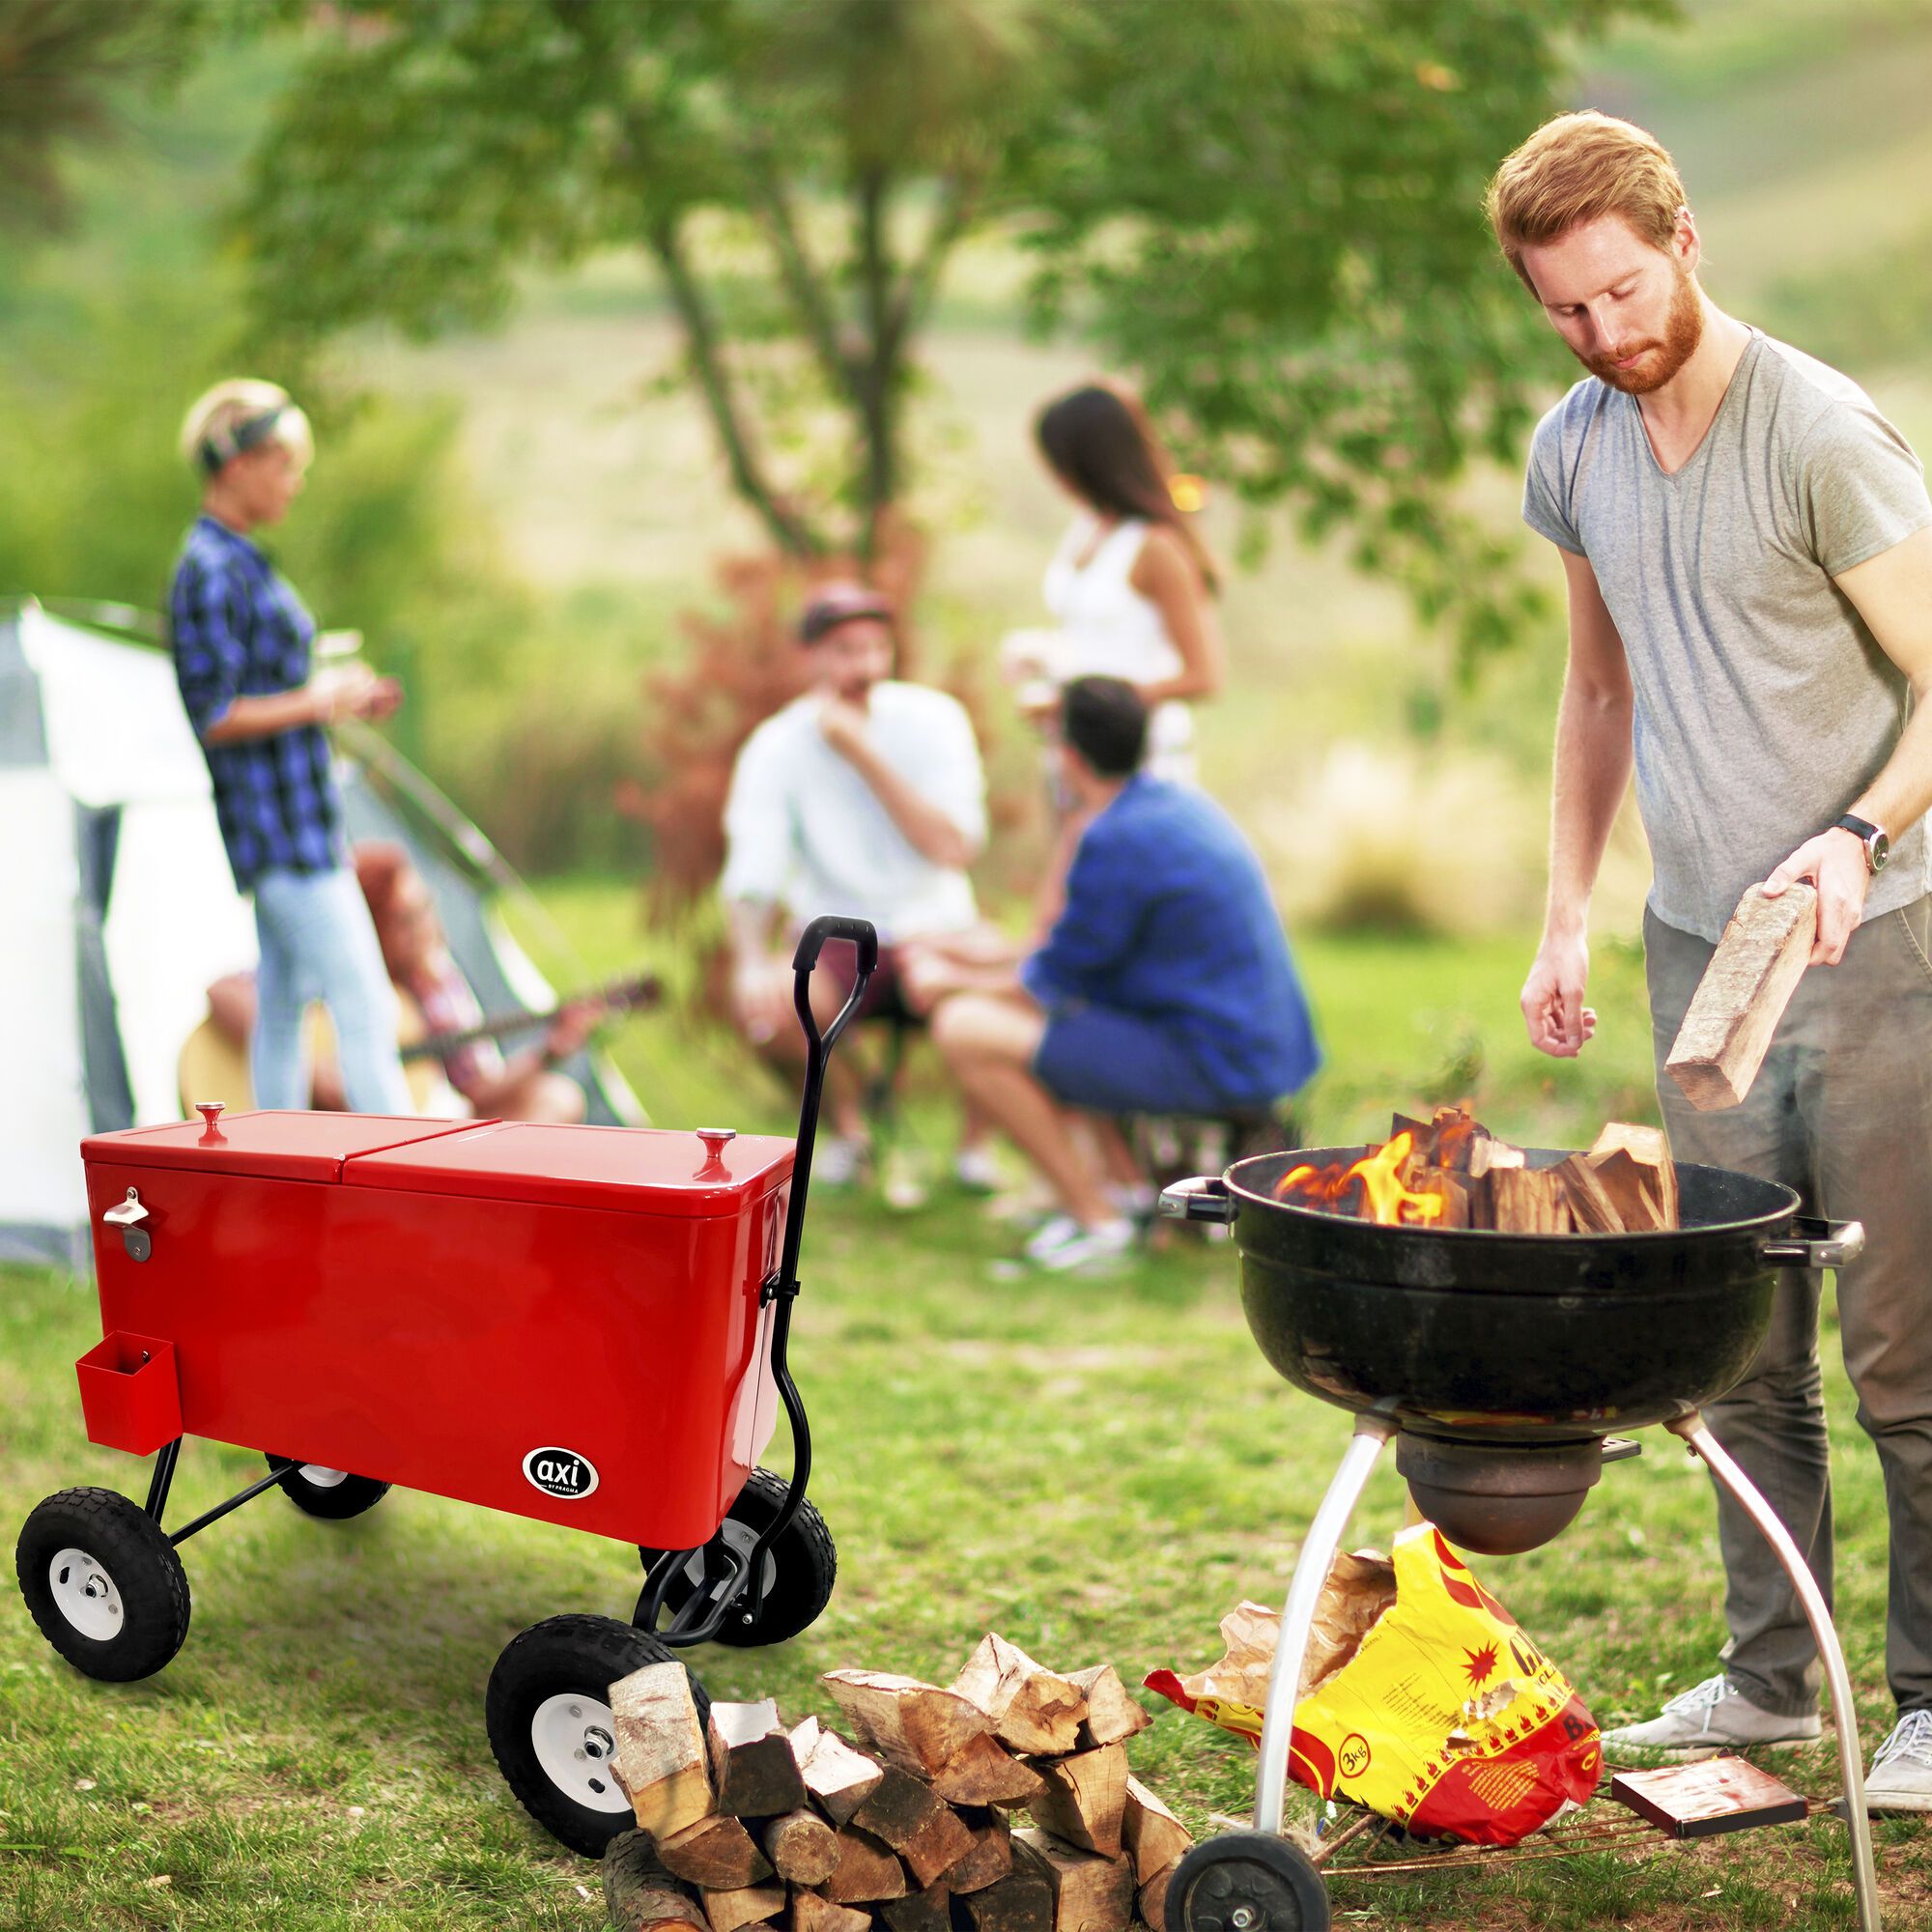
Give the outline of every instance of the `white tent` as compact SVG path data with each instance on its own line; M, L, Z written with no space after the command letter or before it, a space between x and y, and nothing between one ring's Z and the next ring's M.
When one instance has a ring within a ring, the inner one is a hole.
M78 1141L87 1133L179 1119L178 1060L185 1040L205 1016L210 983L256 962L252 913L234 886L218 832L205 761L184 715L167 653L135 638L56 616L30 600L0 618L0 1259L45 1259L85 1268L91 1256ZM542 1010L555 1003L550 987L496 918L490 900L513 878L483 836L403 761L369 734L364 763L345 762L342 776L352 837L398 838L408 844L433 889L458 963L487 1010ZM636 1122L642 1114L616 1071L602 1057L571 1068L585 1085L592 1121Z

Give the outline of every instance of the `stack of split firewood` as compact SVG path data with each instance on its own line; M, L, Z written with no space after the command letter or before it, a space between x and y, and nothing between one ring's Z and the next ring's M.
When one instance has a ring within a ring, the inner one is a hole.
M1191 1839L1175 1815L1128 1772L1124 1741L1151 1721L1110 1665L1061 1676L998 1636L988 1635L950 1689L907 1677L856 1670L831 1671L822 1681L847 1721L851 1742L810 1717L787 1730L772 1701L713 1705L701 1723L681 1662L652 1664L611 1687L617 1771L639 1825L613 1841L605 1859L606 1898L617 1932L682 1926L727 1932L781 1920L787 1932L867 1932L875 1919L890 1932L1123 1932L1137 1918L1159 1929L1169 1877Z
M1679 1226L1676 1174L1662 1129L1620 1122L1605 1125L1591 1149L1549 1166L1532 1167L1521 1150L1492 1135L1463 1106L1444 1106L1426 1122L1396 1114L1389 1141L1352 1167L1292 1169L1277 1188L1282 1199L1370 1219L1372 1193L1356 1171L1407 1136L1407 1148L1393 1173L1408 1196L1442 1199L1443 1208L1427 1217L1406 1206L1401 1218L1438 1228L1549 1235L1648 1232Z

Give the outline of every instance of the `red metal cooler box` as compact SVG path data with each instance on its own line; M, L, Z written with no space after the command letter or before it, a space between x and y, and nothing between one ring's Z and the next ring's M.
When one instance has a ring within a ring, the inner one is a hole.
M747 1646L781 1642L807 1629L830 1601L837 1570L831 1532L808 1497L811 1432L786 1358L815 1130L828 1054L862 1004L878 953L866 922L830 916L808 925L793 960L794 1000L808 1050L797 1138L270 1111L143 1129L99 1135L82 1143L104 1337L76 1366L90 1439L155 1460L145 1507L113 1489L73 1487L43 1499L20 1530L14 1563L29 1613L59 1655L98 1681L139 1680L166 1666L186 1639L191 1605L178 1546L272 1488L312 1518L345 1520L375 1507L395 1484L588 1531L637 1547L644 1576L634 1617L554 1615L516 1635L491 1672L484 1717L494 1755L517 1799L558 1840L594 1857L633 1817L613 1770L610 1684L702 1641ZM177 1460L189 1435L261 1450L269 1472L172 1532L164 1526ZM810 977L827 939L855 944L858 971L835 1019L820 1030ZM791 1427L790 1477L755 1466L782 1403Z
M105 1331L172 1341L183 1432L663 1548L694 1548L711 1536L773 1434L777 1400L767 1362L772 1312L759 1292L776 1265L794 1146L791 1140L613 1128L268 1112L93 1137L82 1144ZM142 1208L143 1261L101 1216L129 1202ZM99 1406L88 1405L90 1436L129 1448Z

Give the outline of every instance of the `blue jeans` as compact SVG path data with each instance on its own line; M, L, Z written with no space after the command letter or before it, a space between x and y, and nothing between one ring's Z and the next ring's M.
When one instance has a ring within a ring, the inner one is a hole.
M305 1109L310 1103L308 1069L303 1063L301 1018L309 1002L318 998L327 1006L335 1030L348 1105L357 1113L408 1115L414 1109L397 1052L398 1009L364 897L352 871L338 868L321 873L272 869L258 876L253 889L260 954L257 1020L251 1043L251 1075L257 1106L267 1109Z

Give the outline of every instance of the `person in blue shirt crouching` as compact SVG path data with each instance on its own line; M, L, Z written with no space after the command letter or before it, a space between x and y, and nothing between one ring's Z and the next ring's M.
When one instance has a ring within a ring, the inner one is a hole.
M960 1086L1042 1171L1065 1210L1028 1244L1028 1259L1049 1271L1102 1268L1127 1252L1136 1229L1114 1202L1068 1113L1226 1115L1269 1109L1302 1088L1321 1063L1311 1013L1258 857L1226 813L1201 791L1142 773L1149 714L1133 686L1116 678L1086 676L1065 686L1060 711L1059 774L1078 811L1091 816L1068 871L1064 908L1042 946L1000 976L936 967L925 984L937 1000L930 1035Z

